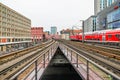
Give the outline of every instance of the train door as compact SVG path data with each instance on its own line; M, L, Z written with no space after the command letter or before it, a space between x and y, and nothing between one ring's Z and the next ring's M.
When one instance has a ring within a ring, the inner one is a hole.
M104 36L102 36L102 41L105 41L106 39L106 37Z
M106 37L104 32L103 34L102 39L102 41L106 41Z

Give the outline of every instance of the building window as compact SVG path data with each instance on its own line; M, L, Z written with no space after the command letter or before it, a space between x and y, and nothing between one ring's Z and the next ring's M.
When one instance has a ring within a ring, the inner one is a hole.
M107 15L107 19L108 23L115 21L120 20L120 8L116 10L115 10Z
M10 39L7 39L7 42L10 42Z

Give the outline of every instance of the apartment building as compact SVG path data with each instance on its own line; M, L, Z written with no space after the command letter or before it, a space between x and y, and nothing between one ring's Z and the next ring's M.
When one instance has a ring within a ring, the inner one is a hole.
M3 45L8 44L21 43L26 42L30 42L31 40L31 20L24 16L12 9L1 3L0 4L0 50L2 51L6 50L7 47Z
M44 35L43 28L44 27L32 27L31 30L32 41L34 42L38 42L42 40L43 38L43 33Z

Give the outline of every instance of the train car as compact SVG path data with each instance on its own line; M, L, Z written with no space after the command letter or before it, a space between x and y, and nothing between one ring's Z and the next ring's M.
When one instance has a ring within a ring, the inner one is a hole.
M80 36L78 35L72 35L71 37L70 35L70 40L76 40L76 41L80 40Z
M79 41L82 41L82 33L81 33L77 36L79 36Z
M80 37L78 33L76 36L76 40L80 40Z
M111 42L117 44L115 43L120 44L120 29L116 29L112 30L111 29L109 30L104 30L92 32L88 32L84 33L84 40L87 41L97 42L106 43L110 43ZM78 34L80 35L76 35L70 36L70 40L71 39L82 41L82 33Z
M93 35L92 32L88 32L84 33L84 40L88 41L86 40L92 40L93 39Z
M105 33L106 35L106 31L104 30L100 30L102 31L97 31L93 32L93 40L101 42L104 42L106 40Z
M116 30L107 31L106 34L106 41L109 42L120 42L120 29L116 29Z
M70 38L70 40L77 40L76 35L71 35Z

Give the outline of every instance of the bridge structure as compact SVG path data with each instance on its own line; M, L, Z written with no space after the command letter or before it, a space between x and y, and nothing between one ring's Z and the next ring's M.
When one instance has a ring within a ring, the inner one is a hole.
M120 80L119 72L116 74L105 67L99 64L99 63L83 54L89 54L89 53L81 49L79 49L69 44L66 44L60 41L52 40L47 42L46 42L39 45L33 46L26 49L17 51L12 53L0 56L0 79L3 80Z

